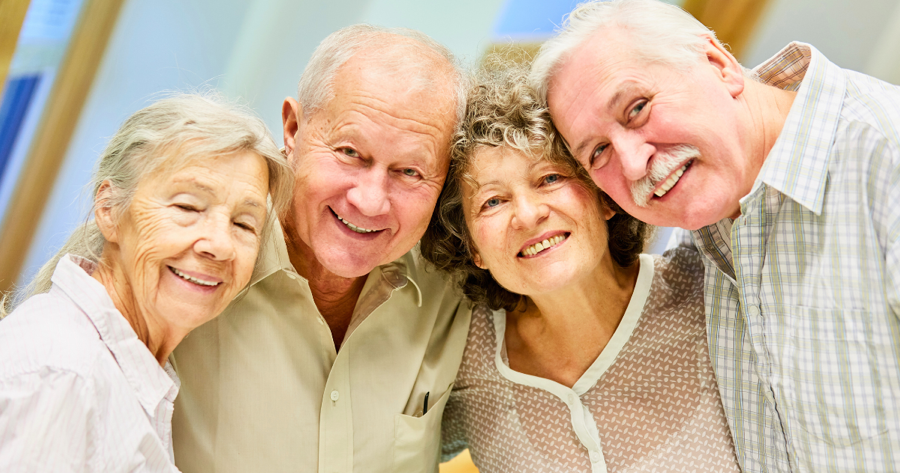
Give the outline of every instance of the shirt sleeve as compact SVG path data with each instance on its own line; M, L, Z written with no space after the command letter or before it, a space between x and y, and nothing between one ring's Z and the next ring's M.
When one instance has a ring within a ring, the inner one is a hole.
M441 462L449 461L468 447L465 434L464 417L463 412L464 406L462 395L456 386L454 386L444 410L442 418L441 433L442 449Z
M100 465L95 464L97 456L96 448L98 408L92 386L88 381L74 373L46 368L39 371L0 379L0 471L67 471L78 472L101 471Z

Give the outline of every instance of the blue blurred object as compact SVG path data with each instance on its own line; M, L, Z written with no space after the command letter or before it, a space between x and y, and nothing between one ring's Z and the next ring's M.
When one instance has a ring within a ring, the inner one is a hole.
M539 41L553 35L555 31L562 23L565 16L584 0L507 0L501 9L496 21L492 38L495 42L518 41Z
M0 180L2 178L27 111L41 78L41 74L31 74L15 77L10 77L7 82L0 107Z

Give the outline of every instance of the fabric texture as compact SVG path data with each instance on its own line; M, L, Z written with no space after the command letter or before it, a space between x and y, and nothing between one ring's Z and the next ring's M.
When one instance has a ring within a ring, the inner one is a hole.
M755 70L766 84L798 92L781 133L770 152L749 195L741 199L741 217L724 220L693 232L693 239L704 258L706 269L706 311L711 355L738 456L745 472L777 472L900 471L900 208L900 88L834 65L809 44L793 43Z
M425 472L438 470L441 416L463 352L470 314L443 275L425 269L416 249L392 263L375 268L368 276L340 349L336 352L330 329L314 304L308 281L297 274L290 263L282 233L276 230L263 249L264 253L246 292L238 296L221 316L193 331L174 352L173 362L183 382L174 420L175 462L184 472ZM426 394L429 405L423 416Z
M663 256L642 255L638 280L624 317L602 353L571 389L550 380L510 370L504 340L506 312L475 307L463 362L445 411L443 427L443 452L447 458L468 447L481 473L504 472L739 472L707 350L702 297L703 266L695 250L682 248L669 251Z
M174 400L178 392L179 381L170 365L162 368L113 303L104 287L90 276L96 265L84 259L69 255L60 260L52 277L53 286L48 293L31 297L0 322L0 472L176 472L172 455L171 422Z

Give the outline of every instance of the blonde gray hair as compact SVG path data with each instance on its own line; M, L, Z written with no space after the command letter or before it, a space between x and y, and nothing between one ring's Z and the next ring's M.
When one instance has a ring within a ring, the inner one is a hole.
M456 124L460 122L465 111L465 99L469 83L467 75L455 57L447 48L421 32L404 28L386 28L365 24L358 24L343 28L331 34L322 41L313 53L300 79L298 87L298 100L303 110L303 115L308 118L314 111L322 109L334 96L333 86L338 70L355 55L361 52L394 47L406 42L414 45L424 52L431 52L446 61L448 72L447 79L451 85L456 103ZM414 54L405 57L391 66L408 68L410 73L408 77L411 87L435 86L434 81L443 78L434 68L434 59Z
M529 82L544 102L547 98L549 83L556 71L576 49L601 29L618 28L628 34L627 39L632 45L636 60L679 67L688 64L703 52L706 37L721 45L714 32L679 7L656 0L611 0L607 1L592 1L581 4L568 15L558 35L545 42L533 62Z
M101 156L91 180L92 198L96 196L102 184L107 181L112 185L108 203L116 220L129 208L133 196L141 180L159 171L178 169L197 160L248 152L257 154L265 161L269 176L268 186L271 209L260 241L264 241L277 215L287 209L292 198L293 176L285 158L277 148L263 122L248 109L226 101L213 93L199 94L178 94L158 101L138 111L128 118L112 138ZM17 292L13 298L5 297L0 312L0 317L5 316L16 305L32 295L48 292L51 285L51 277L59 260L68 252L98 263L106 241L95 222L91 218L76 229L56 255L43 266L30 284Z

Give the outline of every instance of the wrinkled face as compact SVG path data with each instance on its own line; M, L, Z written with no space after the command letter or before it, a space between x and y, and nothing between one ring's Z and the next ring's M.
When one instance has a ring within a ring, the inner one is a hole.
M134 307L146 318L152 319L158 325L190 330L217 316L250 280L260 245L260 232L266 219L266 200L268 189L268 171L263 159L253 152L198 160L176 171L161 171L145 178L140 182L130 206L118 220L112 240L119 246L119 266L132 294Z
M352 59L339 69L334 85L334 97L323 109L314 111L308 119L297 110L297 128L290 157L296 176L291 218L286 231L299 240L306 258L313 258L327 270L342 277L359 277L367 274L375 267L395 260L411 249L424 233L443 184L449 165L449 141L455 119L454 98L448 93L436 93L450 88L410 90L409 83L392 70L366 64L360 59Z
M738 96L744 88L739 66L735 77L734 65L722 58L719 50L710 44L708 57L697 56L697 61L683 71L670 66L639 61L625 38L605 31L589 39L561 64L550 85L548 100L553 119L577 159L588 171L595 183L608 194L628 213L651 224L695 229L739 213L739 199L749 192L756 175L749 167L738 116Z
M609 259L607 240L606 220L613 216L613 212L602 206L595 192L587 189L562 166L528 156L509 147L479 148L471 163L469 173L472 180L463 183L463 207L467 226L477 250L475 261L480 268L489 270L496 281L509 291L531 297L554 291L587 278L596 271L604 258Z

